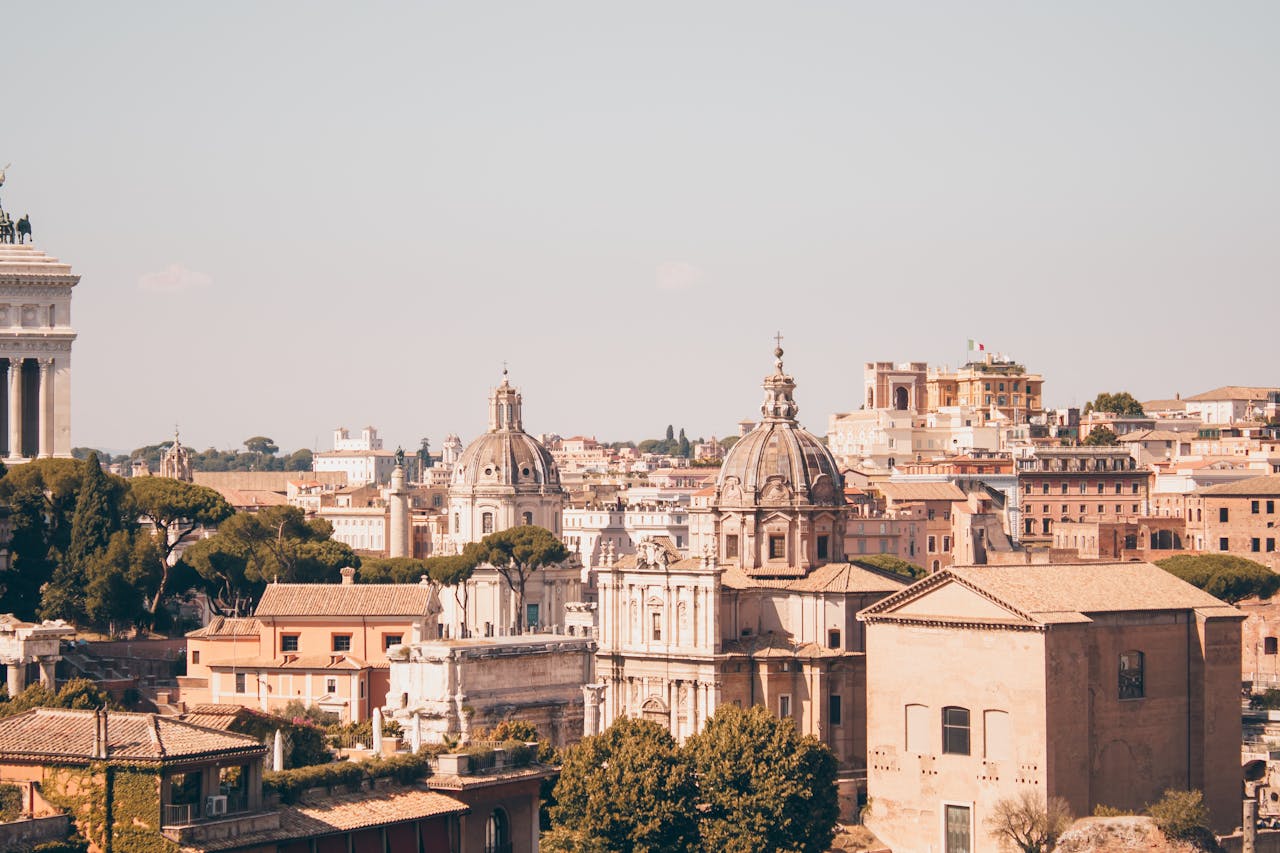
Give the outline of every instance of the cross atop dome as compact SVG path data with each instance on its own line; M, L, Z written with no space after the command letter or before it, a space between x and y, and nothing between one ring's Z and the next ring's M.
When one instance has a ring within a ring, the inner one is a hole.
M775 336L775 373L766 377L763 386L767 394L760 410L766 420L781 421L794 421L799 409L792 396L795 386L794 379L784 372L782 356L784 352L781 346L782 337L780 330Z

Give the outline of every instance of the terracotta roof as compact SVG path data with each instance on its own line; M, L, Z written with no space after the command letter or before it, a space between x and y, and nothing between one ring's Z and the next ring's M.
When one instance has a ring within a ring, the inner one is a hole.
M1280 496L1280 474L1268 474L1239 480L1198 489L1197 494L1208 496Z
M754 659L806 659L840 657L850 654L840 649L834 649L812 642L796 643L783 636L771 633L733 640L725 641L722 647L725 654L741 654Z
M887 598L864 610L861 615L892 615L892 611L910 600L923 597L932 589L950 582L958 582L1011 611L1010 617L1042 624L1087 621L1087 614L1136 611L1196 610L1219 616L1242 615L1234 608L1149 562L999 566L953 566L919 581L897 595Z
M239 705L201 704L192 707L177 717L182 721L205 728L226 731L245 709Z
M284 841L301 840L371 827L448 815L460 815L469 812L469 807L457 799L435 791L415 787L326 796L318 802L280 807L280 828L207 841L197 846L183 847L184 851L227 851Z
M1143 408L1144 412L1165 411L1185 411L1186 407L1185 401L1181 399L1164 399L1144 402L1141 404Z
M184 635L190 638L235 637L257 636L262 628L262 624L257 619L214 616L207 625Z
M877 571L849 563L830 563L811 570L806 576L794 578L762 578L749 576L737 565L726 566L722 578L722 586L732 589L775 589L796 592L835 593L864 593L873 592L896 593L909 585L906 581L898 579L890 573Z
M108 759L160 762L210 755L265 754L267 748L253 737L205 728L174 718L154 714L108 711L107 716ZM39 708L0 720L0 755L9 758L29 758L47 761L62 760L93 760L97 711Z
M274 616L419 616L428 614L433 603L433 588L426 584L318 584L274 583L268 585L255 611L255 617Z
M1244 401L1265 400L1270 392L1280 390L1272 387L1254 386L1223 386L1206 392L1185 398L1186 401L1197 401L1246 400Z
M964 493L953 482L917 482L887 481L875 484L887 499L894 501L909 501L938 500L961 501L965 499Z
M282 506L288 503L286 496L278 492L264 489L243 489L219 486L215 488L229 504L235 507L268 506Z
M257 668L266 669L306 669L349 670L353 671L367 668L369 664L358 658L342 653L306 655L287 654L269 658L228 658L207 662L209 668L222 667L233 667L241 669Z

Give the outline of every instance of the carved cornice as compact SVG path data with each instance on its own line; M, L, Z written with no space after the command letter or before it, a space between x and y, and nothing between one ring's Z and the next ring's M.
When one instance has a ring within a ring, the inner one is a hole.
M62 295L69 296L72 288L79 282L79 276L8 276L0 275L0 296Z
M52 339L5 340L0 337L0 357L7 357L11 353L20 354L24 356L36 356L43 353L71 353L74 336L68 338Z

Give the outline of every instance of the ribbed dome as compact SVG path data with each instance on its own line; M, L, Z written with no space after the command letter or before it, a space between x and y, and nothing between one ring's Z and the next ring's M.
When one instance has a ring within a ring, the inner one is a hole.
M452 486L506 486L520 490L539 491L546 488L558 490L560 486L558 471L550 454L543 445L522 430L522 399L517 389L509 385L504 371L503 383L490 394L489 431L471 442L462 452L453 471Z
M545 486L558 489L560 484L557 468L549 452L535 439L523 432L502 431L487 433L472 441L463 452L454 470L452 484L463 486L489 485L539 488Z
M838 506L844 504L843 483L837 463L828 449L816 436L800 427L794 418L799 410L792 396L795 386L794 380L782 370L781 348L775 350L776 372L764 379L765 399L762 409L763 421L728 450L717 481L716 504L722 507L747 507L761 504L776 505L800 504Z

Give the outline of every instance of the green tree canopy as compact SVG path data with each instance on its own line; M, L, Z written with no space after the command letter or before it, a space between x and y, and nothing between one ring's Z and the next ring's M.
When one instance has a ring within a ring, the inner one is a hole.
M1226 602L1233 603L1252 597L1267 599L1273 596L1280 588L1280 575L1273 572L1264 565L1245 558L1227 554L1208 554L1196 555L1182 554L1155 561L1156 565L1187 582Z
M495 568L515 595L516 627L517 633L522 633L524 626L524 600L527 581L534 572L566 560L569 554L562 542L550 530L534 525L523 525L492 533L485 537L471 553L480 562L486 562Z
M780 719L760 705L745 710L733 705L721 705L702 731L689 739L685 746L688 762L699 784L701 849L746 853L767 850L824 853L831 845L839 812L836 783L837 761L829 748L815 737L799 735L791 718Z
M273 456L279 452L279 447L271 438L264 436L254 436L245 440L243 444L249 452L263 456Z
M399 584L418 583L424 575L429 575L426 564L423 560L409 557L379 558L366 557L361 559L360 569L356 576L356 581L360 583Z
M340 567L349 566L357 567L362 564L348 545L332 540L332 526L322 519L307 520L301 509L289 506L265 507L257 513L237 513L219 526L217 534L195 543L183 553L182 563L204 580L217 606L225 612L240 611L242 602L260 595L266 583L276 579L285 582L332 582L338 580Z
M141 591L154 589L158 581L158 567L161 559L155 537L144 532L134 533L119 531L113 534L106 548L93 553L85 562L84 612L90 620L114 633L122 626L140 621L148 610Z
M696 790L693 775L668 731L652 721L621 717L602 734L585 738L567 752L554 793L555 804L550 809L553 829L542 843L547 850L574 853L579 851L624 852L690 851L701 849L697 843Z
M1115 393L1104 392L1098 394L1094 400L1086 404L1084 411L1087 414L1093 411L1108 412L1127 417L1141 417L1145 414L1140 402L1129 393L1124 391Z
M109 476L102 469L96 452L91 452L83 463L84 471L73 514L68 549L65 556L70 563L81 563L92 554L106 548L113 534L126 528L126 524L122 509L127 486L122 478Z
M1081 443L1086 446L1113 446L1118 445L1118 438L1115 432L1106 426L1093 428Z
M34 460L8 470L0 480L0 503L9 507L11 514L10 569L2 574L3 592L0 596L0 612L12 612L24 619L34 618L41 603L41 589L53 576L55 568L61 564L69 547L76 503L84 471L84 463L73 459L46 459Z
M235 511L216 490L164 477L136 477L129 481L129 498L139 517L153 526L160 570L153 587L148 590L148 612L153 614L157 612L165 594L170 572L169 556L182 539L199 527L216 525L231 517Z

